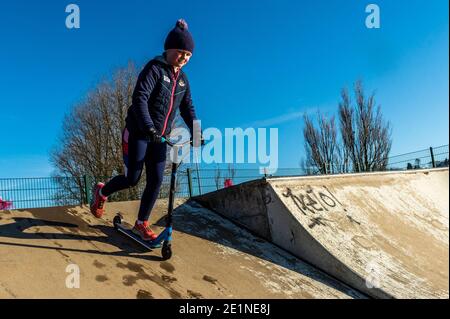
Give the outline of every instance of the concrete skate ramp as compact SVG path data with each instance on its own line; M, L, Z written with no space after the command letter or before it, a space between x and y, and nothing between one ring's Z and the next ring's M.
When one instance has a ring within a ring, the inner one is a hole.
M270 243L254 236L225 219L195 203L177 200L174 215L173 256L170 260L162 261L160 249L149 252L113 229L112 220L118 210L124 215L124 222L134 223L139 207L139 202L106 203L106 212L102 219L93 218L86 207L60 207L23 210L0 211L0 298L183 298L187 299L210 298L365 298L361 294ZM167 200L158 200L151 217L152 227L157 233L162 229L167 208ZM79 271L79 287L76 281L77 266Z
M199 197L197 201L221 214L321 269L350 286L375 298L449 298L449 181L448 168L412 171L288 178L274 178L246 183Z

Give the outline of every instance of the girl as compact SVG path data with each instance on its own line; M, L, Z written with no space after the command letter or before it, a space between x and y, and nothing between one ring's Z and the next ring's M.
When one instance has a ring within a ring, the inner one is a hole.
M157 237L149 227L148 219L157 198L163 179L166 157L166 144L161 142L161 137L169 135L174 117L178 108L183 119L193 136L193 121L197 119L192 101L188 79L181 69L189 62L194 50L194 42L184 19L178 20L174 29L170 31L165 41L163 55L152 59L140 73L133 93L132 104L129 108L126 119L126 125L122 136L123 156L125 167L125 174L113 178L107 184L99 183L95 186L90 207L91 213L99 219L104 213L104 205L109 195L121 190L137 185L143 169L144 163L146 168L146 186L142 195L138 217L132 231L145 240L153 240Z

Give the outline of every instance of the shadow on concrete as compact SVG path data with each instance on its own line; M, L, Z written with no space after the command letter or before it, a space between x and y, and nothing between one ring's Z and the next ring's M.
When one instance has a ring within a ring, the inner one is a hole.
M219 214L205 208L195 201L188 201L187 203L178 207L174 210L173 221L173 226L174 230L207 240L262 259L301 274L351 296L354 298L368 298L364 294L357 292L351 288L306 262L262 238L245 229ZM166 217L164 216L158 220L155 224L161 227L165 227L166 223ZM192 214L192 208L202 213ZM190 206L189 210L184 209L188 206ZM176 248L176 238L175 240L175 250Z
M14 223L0 225L0 237L36 241L43 240L52 241L59 247L27 243L0 241L0 245L4 245L72 252L76 252L109 256L127 257L147 261L163 261L158 248L151 252L158 253L149 255L149 250L116 231L112 225L103 220L104 224L91 226L70 207L61 212L61 207L34 209L29 211L21 210L21 212L31 213L35 218L13 217ZM204 239L231 248L267 261L298 273L355 298L365 298L366 296L355 292L355 291L312 266L261 238L237 226L230 221L192 201L188 202L174 209L174 230ZM74 240L90 242L95 249L64 248L57 240ZM107 252L95 247L95 243L102 243L116 247L119 251ZM41 231L46 225L59 231L53 233ZM154 223L158 226L165 227L166 216ZM192 214L193 210L201 210L202 214ZM174 254L176 254L176 236L174 242ZM33 233L30 228L35 228Z
M40 249L46 249L62 251L87 253L108 256L116 256L127 257L150 261L163 261L162 257L146 254L149 250L119 234L112 226L100 225L90 226L86 224L82 227L75 223L71 223L41 219L18 217L13 217L14 223L10 223L5 225L0 225L0 237L8 238L21 239L35 242L41 240L52 241L59 247L28 243L24 243L0 241L0 245L16 246ZM67 240L86 241L91 243L95 247L95 242L111 245L117 248L119 251L111 252L106 252L99 249L87 249L67 248L61 247L61 243L57 243L58 240ZM52 227L59 231L58 233L44 232L39 229L47 226ZM34 232L26 231L37 227ZM80 232L80 228L85 228L81 231ZM91 235L85 233L93 233Z

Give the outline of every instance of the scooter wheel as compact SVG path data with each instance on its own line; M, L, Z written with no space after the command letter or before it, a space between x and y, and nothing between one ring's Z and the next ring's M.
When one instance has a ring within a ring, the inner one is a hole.
M122 223L122 218L118 215L116 215L113 220L113 224L116 229L118 228L118 225Z
M172 254L171 244L164 243L162 248L161 251L163 259L163 260L167 260L171 258Z

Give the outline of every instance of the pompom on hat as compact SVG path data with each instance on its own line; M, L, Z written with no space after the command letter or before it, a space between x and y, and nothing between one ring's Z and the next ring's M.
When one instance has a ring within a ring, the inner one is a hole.
M184 19L179 19L176 24L174 28L171 30L166 38L164 46L164 50L172 49L176 49L188 51L193 53L194 47L194 42L191 34L188 29L188 25Z

